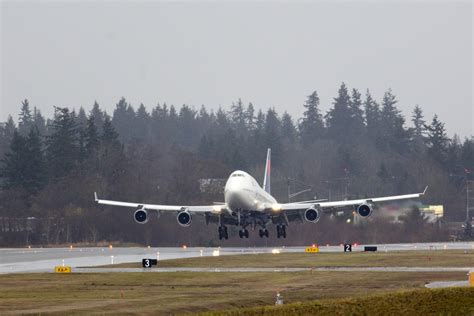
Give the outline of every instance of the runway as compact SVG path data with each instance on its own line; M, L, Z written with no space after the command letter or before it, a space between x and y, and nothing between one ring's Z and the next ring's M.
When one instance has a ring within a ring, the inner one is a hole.
M195 273L210 272L220 273L231 272L241 273L250 272L313 272L323 271L354 272L469 272L473 267L326 267L304 268L260 268L256 267L242 268L173 268L164 268L154 267L149 269L143 268L76 268L74 272L87 273L101 273L124 272L170 273L173 272L197 272Z
M469 286L469 285L468 281L440 281L438 282L432 282L425 285L425 287L430 288L437 288L456 287L465 287Z
M82 271L77 267L84 267L133 262L139 262L144 258L156 258L160 260L219 255L231 255L255 253L269 253L276 249L281 252L304 252L304 247L250 248L236 248L232 247L210 248L199 247L177 248L167 247L149 248L129 247L125 248L119 247L108 248L104 247L90 247L86 248L6 248L0 249L0 274L11 273L52 272L55 266L64 264L72 267L74 271ZM457 249L474 250L474 242L454 243L428 243L406 244L384 244L376 245L379 252L420 250L452 250ZM319 245L320 252L343 252L343 245ZM352 251L362 251L365 245L354 245ZM154 271L159 272L155 267ZM105 272L102 268L100 272ZM161 272L171 272L165 270Z

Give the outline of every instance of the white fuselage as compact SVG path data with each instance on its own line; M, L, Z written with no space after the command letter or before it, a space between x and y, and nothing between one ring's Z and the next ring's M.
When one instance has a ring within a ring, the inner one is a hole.
M237 170L230 175L225 186L224 196L226 204L231 211L258 211L262 212L268 205L272 205L277 203L276 199L260 187L260 186L254 178L244 171Z

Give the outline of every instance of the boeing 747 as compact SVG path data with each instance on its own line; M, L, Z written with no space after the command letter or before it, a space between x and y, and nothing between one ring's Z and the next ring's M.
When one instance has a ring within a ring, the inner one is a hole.
M149 220L149 212L153 211L161 213L170 212L176 213L178 224L184 227L191 225L193 216L204 216L207 224L214 223L218 224L219 239L228 239L227 225L235 225L240 227L239 238L249 238L248 226L254 229L259 226L259 237L269 237L269 232L267 228L270 224L276 225L277 238L286 238L286 226L295 221L315 223L319 221L322 215L343 210L355 210L360 217L367 218L372 214L375 204L385 202L417 198L425 194L426 189L421 193L351 200L335 201L323 201L319 200L288 203L279 203L271 194L270 178L271 172L271 150L268 148L263 185L262 188L251 175L241 170L234 171L227 180L224 191L224 203L217 205L194 206L186 205L161 205L127 202L99 199L95 192L95 201L100 204L133 208L137 209L134 214L134 218L137 223L144 224Z

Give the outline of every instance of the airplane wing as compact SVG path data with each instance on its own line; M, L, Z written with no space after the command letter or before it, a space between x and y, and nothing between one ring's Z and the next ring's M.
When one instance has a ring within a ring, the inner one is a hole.
M179 211L183 211L185 210L191 213L199 214L212 213L219 214L226 209L226 205L211 205L197 206L175 205L163 205L151 204L128 202L119 201L100 199L98 198L97 193L94 193L95 200L98 204L116 206L134 208L142 208L148 210L153 210L163 212L170 211L168 212Z
M420 193L402 195L381 197L350 200L337 201L323 202L301 203L286 203L274 205L268 207L274 211L282 211L301 210L306 209L312 207L316 207L325 211L330 211L339 209L344 207L355 206L366 203L380 203L401 200L409 199L418 198L424 195L428 187L426 187L424 191Z

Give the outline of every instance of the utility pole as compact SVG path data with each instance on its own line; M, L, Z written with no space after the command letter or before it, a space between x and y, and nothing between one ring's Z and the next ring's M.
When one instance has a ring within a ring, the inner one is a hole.
M465 174L461 175L450 174L451 177L459 177L463 178L465 183L466 197L466 215L465 224L463 225L464 229L463 233L462 234L462 238L468 240L474 237L472 233L472 219L470 215L471 207L471 202L470 204L472 198L469 193L474 191L470 186L474 185L474 181L468 179L468 175L470 174L470 170L466 168L464 169L464 173ZM471 208L474 209L474 207Z

